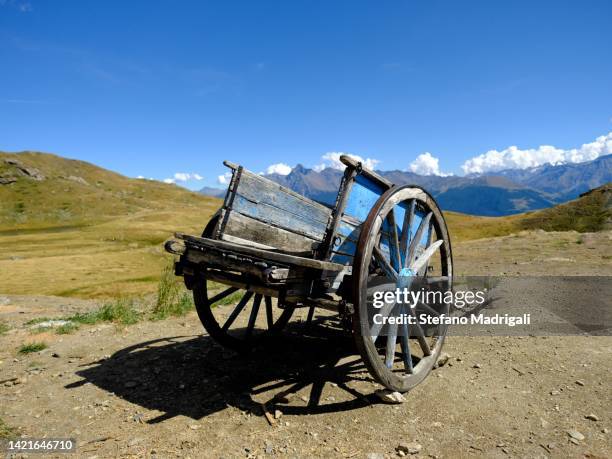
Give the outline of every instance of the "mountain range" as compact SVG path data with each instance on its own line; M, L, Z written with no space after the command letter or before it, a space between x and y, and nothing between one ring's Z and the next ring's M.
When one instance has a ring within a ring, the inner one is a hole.
M381 175L397 185L413 184L422 186L434 196L443 209L480 216L502 216L551 207L578 197L582 193L612 181L612 155L606 155L591 161L573 164L547 165L524 169L509 169L489 174L460 176L451 176L419 175L412 172L398 170L384 171L376 171ZM265 175L270 179L312 199L333 206L343 171L329 167L318 172L298 164L288 175L272 174ZM218 197L225 196L225 190L208 187L199 191L203 194Z

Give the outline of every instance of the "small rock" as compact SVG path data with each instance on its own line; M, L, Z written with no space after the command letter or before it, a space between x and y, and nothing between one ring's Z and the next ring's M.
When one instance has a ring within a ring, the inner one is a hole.
M327 399L327 401L331 401L331 402L335 401L335 397L331 396L328 396Z
M599 419L597 415L593 414L589 414L585 416L585 420L586 419L597 422Z
M544 419L542 418L540 418L540 421L541 427L545 429L549 427L550 425L550 423Z
M571 439L573 439L577 441L581 441L585 439L585 437L583 434L576 430L568 430L567 433Z
M549 395L556 396L561 394L561 392L557 390L552 390Z
M384 459L384 454L380 453L369 453L366 455L366 459Z
M140 437L136 437L132 439L126 444L129 446L134 446L142 442L143 440L144 439Z
M580 386L585 386L585 385L584 381L580 380L576 380L575 383L576 384Z
M268 442L265 446L265 453L268 454L272 454L273 452L273 446L269 443Z
M276 409L274 413L274 418L278 420L283 414L281 410Z
M60 358L60 355L56 352L54 352L50 355L55 358Z
M478 369L482 368L481 364L477 363L473 365L473 368Z
M601 429L601 432L604 434L606 434L610 431L606 428L602 428L604 429Z
M438 359L436 363L437 368L438 367L441 367L445 365L449 362L449 360L451 357L451 355L447 353L442 353Z
M375 392L375 395L382 401L386 403L395 404L402 404L405 400L404 396L400 393L396 391L391 391L387 389L382 389Z
M406 454L415 454L419 453L422 449L422 445L419 444L415 442L410 442L412 443L401 443L397 446L396 450L399 452L402 452Z
M189 427L191 430L196 430L200 429L200 425L198 424L193 424L189 425Z
M30 327L31 329L42 328L50 328L59 327L67 325L71 325L74 324L70 321L64 320L48 320L46 321L40 322L35 324Z

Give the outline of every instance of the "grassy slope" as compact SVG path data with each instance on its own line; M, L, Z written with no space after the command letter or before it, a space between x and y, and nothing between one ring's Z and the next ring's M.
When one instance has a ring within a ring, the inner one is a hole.
M158 182L128 178L81 161L69 160L52 155L37 153L8 154L0 153L0 166L7 173L4 158L18 159L24 166L38 169L47 178L41 182L22 177L15 183L0 186L0 272L10 274L0 277L0 293L69 295L87 297L103 297L140 294L153 292L162 267L166 261L161 245L174 231L199 232L222 201L193 193L179 187ZM89 184L63 178L69 176L80 177Z
M502 236L525 230L565 231L594 232L608 228L612 217L611 205L612 201L612 186L607 184L581 196L575 200L547 209L504 217L480 217L461 214L453 212L444 212L453 239L458 241L490 237Z
M122 217L144 211L164 212L174 209L197 209L203 205L210 204L210 199L176 186L154 181L131 179L82 161L71 160L49 154L27 152L16 154L0 153L0 175L14 167L6 164L4 158L16 159L25 166L39 170L47 179L40 181L20 177L16 183L0 186L0 226L2 230L47 228L51 226L73 226L90 225L117 216ZM86 183L82 183L78 180L83 179Z
M160 244L176 230L194 234L200 232L212 214L221 204L221 200L203 196L176 186L152 181L131 179L81 161L74 161L48 154L34 153L10 154L0 153L0 176L8 171L3 158L17 158L24 166L38 169L47 178L41 182L22 177L15 183L0 186L0 272L10 274L0 277L0 293L45 294L87 297L113 297L153 293L162 268L167 261ZM445 211L453 242L506 235L528 229L598 231L610 220L610 185L574 201L551 209L504 217L478 217ZM87 183L66 179L70 176L83 178Z

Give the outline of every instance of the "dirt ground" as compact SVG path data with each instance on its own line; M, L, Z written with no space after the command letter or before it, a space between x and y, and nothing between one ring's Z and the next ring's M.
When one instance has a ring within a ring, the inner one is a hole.
M261 351L247 357L223 349L203 333L195 312L184 317L120 327L111 324L84 326L71 335L33 334L24 323L36 317L55 317L96 307L95 301L61 298L0 295L0 317L12 327L0 340L0 418L27 436L70 437L77 439L77 457L400 457L397 448L401 443L414 443L422 447L413 457L612 457L611 425L612 407L612 337L563 336L559 337L448 337L444 350L451 358L408 394L403 405L385 405L372 393L381 387L372 382L355 352L350 337L338 328L330 317L324 315L310 328L303 323L305 313L296 314L274 351ZM533 232L493 239L466 242L453 247L458 274L612 275L610 233L586 234ZM44 340L49 349L23 356L16 351L23 342ZM273 424L264 416L264 404Z

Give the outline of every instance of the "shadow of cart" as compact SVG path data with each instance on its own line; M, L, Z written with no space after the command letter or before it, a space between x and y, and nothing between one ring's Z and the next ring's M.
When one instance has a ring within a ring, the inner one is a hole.
M265 345L251 353L242 355L224 349L207 336L178 336L146 341L117 351L110 358L86 364L76 373L84 379L67 385L68 389L90 383L136 405L163 413L145 422L158 423L178 415L198 419L232 406L257 415L264 415L264 405L271 413L280 408L284 414L300 415L342 411L360 408L378 402L371 394L373 389L372 380L355 351L350 336L324 318L308 326L298 323L290 325L278 339L271 339ZM335 397L322 397L327 384L334 387Z

